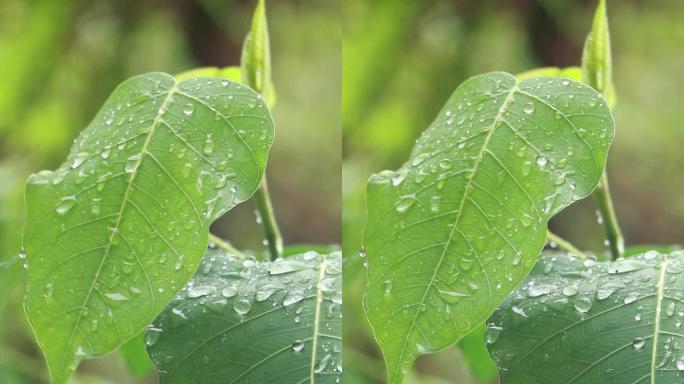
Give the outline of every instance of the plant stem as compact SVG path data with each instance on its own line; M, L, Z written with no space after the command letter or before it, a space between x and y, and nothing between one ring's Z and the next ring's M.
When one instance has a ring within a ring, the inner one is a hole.
M209 240L214 243L217 247L221 248L228 252L232 255L236 257L241 259L245 259L246 255L236 248L231 244L227 241L209 232Z
M274 213L265 175L264 176L260 186L255 195L255 199L257 210L259 215L269 251L270 259L274 260L282 256L283 248L283 241L281 235Z
M605 171L600 182L593 194L596 199L608 242L608 245L611 253L612 261L624 255L624 239L618 223L611 196L608 183L607 173Z
M587 255L582 252L568 241L555 234L547 229L547 239L549 242L553 242L557 244L560 248L565 250L571 253L577 257L581 259L586 259Z

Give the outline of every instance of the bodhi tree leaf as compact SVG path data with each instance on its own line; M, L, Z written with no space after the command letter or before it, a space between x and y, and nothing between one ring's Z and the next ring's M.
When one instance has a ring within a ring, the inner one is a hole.
M661 254L654 250L640 255L612 262L597 262L593 260L582 260L563 254L548 254L540 260L527 280L500 307L489 320L486 339L492 356L499 367L502 384L605 384L641 383L668 384L684 382L684 333L682 329L684 316L684 252Z
M341 376L341 329L342 305L341 256L339 252L324 256L311 252L271 262L236 259L227 254L208 253L192 281L163 311L146 333L148 350L160 373L160 383L339 383Z
M196 78L178 83L168 74L151 73L128 79L116 89L91 123L75 141L68 160L57 171L43 171L30 177L26 189L28 219L24 235L28 264L27 315L47 360L53 383L65 383L80 359L110 352L143 330L191 277L207 247L209 225L233 206L249 198L260 184L273 135L273 121L261 97L245 86L224 79Z
M368 220L365 235L365 249L368 259L368 284L365 299L366 312L387 363L389 383L398 383L418 355L440 350L451 345L482 323L505 297L527 275L545 244L547 221L567 205L589 194L596 187L604 168L607 151L613 137L613 119L603 98L589 86L566 79L538 78L518 82L511 74L496 72L471 78L459 86L433 123L418 140L409 161L397 171L384 171L371 177L367 189Z

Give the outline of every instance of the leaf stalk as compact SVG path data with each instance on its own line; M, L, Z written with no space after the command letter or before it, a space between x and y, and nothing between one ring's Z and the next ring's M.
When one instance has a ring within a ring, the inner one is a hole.
M257 191L254 196L257 209L260 216L260 220L267 244L271 260L274 260L283 256L283 240L275 216L272 203L269 192L266 177L263 177L260 188Z
M549 230L547 230L547 238L548 242L552 242L558 245L559 248L563 249L581 259L587 259L587 255L581 251L573 245L568 241L555 234Z
M611 255L613 261L624 255L624 239L620 228L618 222L610 192L607 175L605 171L600 182L593 194L596 200L606 234L608 245Z

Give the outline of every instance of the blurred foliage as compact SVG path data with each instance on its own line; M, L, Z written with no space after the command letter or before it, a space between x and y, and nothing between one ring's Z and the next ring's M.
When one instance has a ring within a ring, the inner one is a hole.
M239 65L240 51L256 1L246 0L150 1L116 0L87 1L81 0L2 0L0 6L0 179L0 325L0 384L46 383L46 368L25 318L22 307L24 272L18 255L24 218L23 185L29 173L42 169L54 169L64 160L72 141L88 123L117 84L133 75L153 71L163 71L173 74L197 67ZM277 128L268 170L271 193L286 244L340 242L340 191L341 51L340 0L272 0L267 2L270 26L274 82L278 92L278 105L273 112ZM135 376L148 370L136 355L142 351L137 340L130 344L124 352L84 363L74 383L129 383L156 382L156 374L140 379ZM249 201L214 225L213 232L228 238L237 246L262 251L262 236L254 215L254 206Z
M344 0L343 17L343 235L345 304L344 323L345 383L382 383L385 367L370 333L360 300L365 286L363 260L359 255L365 217L364 186L370 174L386 168L395 169L407 158L415 140L428 125L457 86L467 78L488 71L501 70L516 74L537 67L566 67L580 65L583 42L591 27L595 1L531 0L500 1L492 0ZM684 116L678 91L684 88L681 70L684 66L684 2L677 0L607 0L613 50L614 80L620 102L615 110L616 136L608 161L612 193L627 245L650 243L674 244L684 242L684 201L680 192L684 183L684 153L680 148L684 133L680 126ZM484 351L482 336L472 335L462 341L459 346L419 360L413 373L419 382L478 383L496 383L495 370ZM568 209L552 221L552 229L583 249L604 252L603 230L596 222L594 199L586 199Z

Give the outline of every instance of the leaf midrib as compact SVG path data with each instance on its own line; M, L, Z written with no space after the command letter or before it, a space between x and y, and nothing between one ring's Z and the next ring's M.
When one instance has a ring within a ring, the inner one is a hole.
M77 329L79 329L85 308L89 301L105 262L109 254L114 238L117 234L120 226L125 209L129 200L129 195L143 157L160 121L161 117L167 109L174 93L177 91L177 85L174 78L174 85L169 89L168 93L158 110L145 141L138 155L139 157L132 172L123 198L121 204L116 223L108 240L108 243L103 256L93 279L93 281L87 293L71 332L67 344L67 349L72 343ZM60 366L60 370L63 371L69 355L68 353L64 353Z
M414 318L410 325L402 346L399 358L392 377L396 378L404 356L410 335L411 334L421 312L421 308L425 301L430 290L431 290L438 272L443 262L448 248L451 243L453 235L457 231L463 208L472 187L472 182L475 176L487 150L488 144L509 103L513 100L513 95L518 88L517 80L506 96L505 100L501 105L487 135L484 140L482 147L478 155L472 168L462 196L457 215L455 221L440 257L422 297L418 304Z
M315 361L317 353L317 346L319 333L320 311L321 310L322 294L321 284L322 280L325 275L326 267L327 266L325 258L320 265L320 269L318 277L316 299L315 306L314 325L312 343L311 363L310 370L310 381L312 384L316 381L314 380L315 374Z
M661 317L662 303L664 295L665 275L667 264L667 258L662 262L658 283L658 291L657 295L654 331L653 345L652 349L651 364L651 384L655 384L655 375L657 351L658 338L660 331L660 323Z

